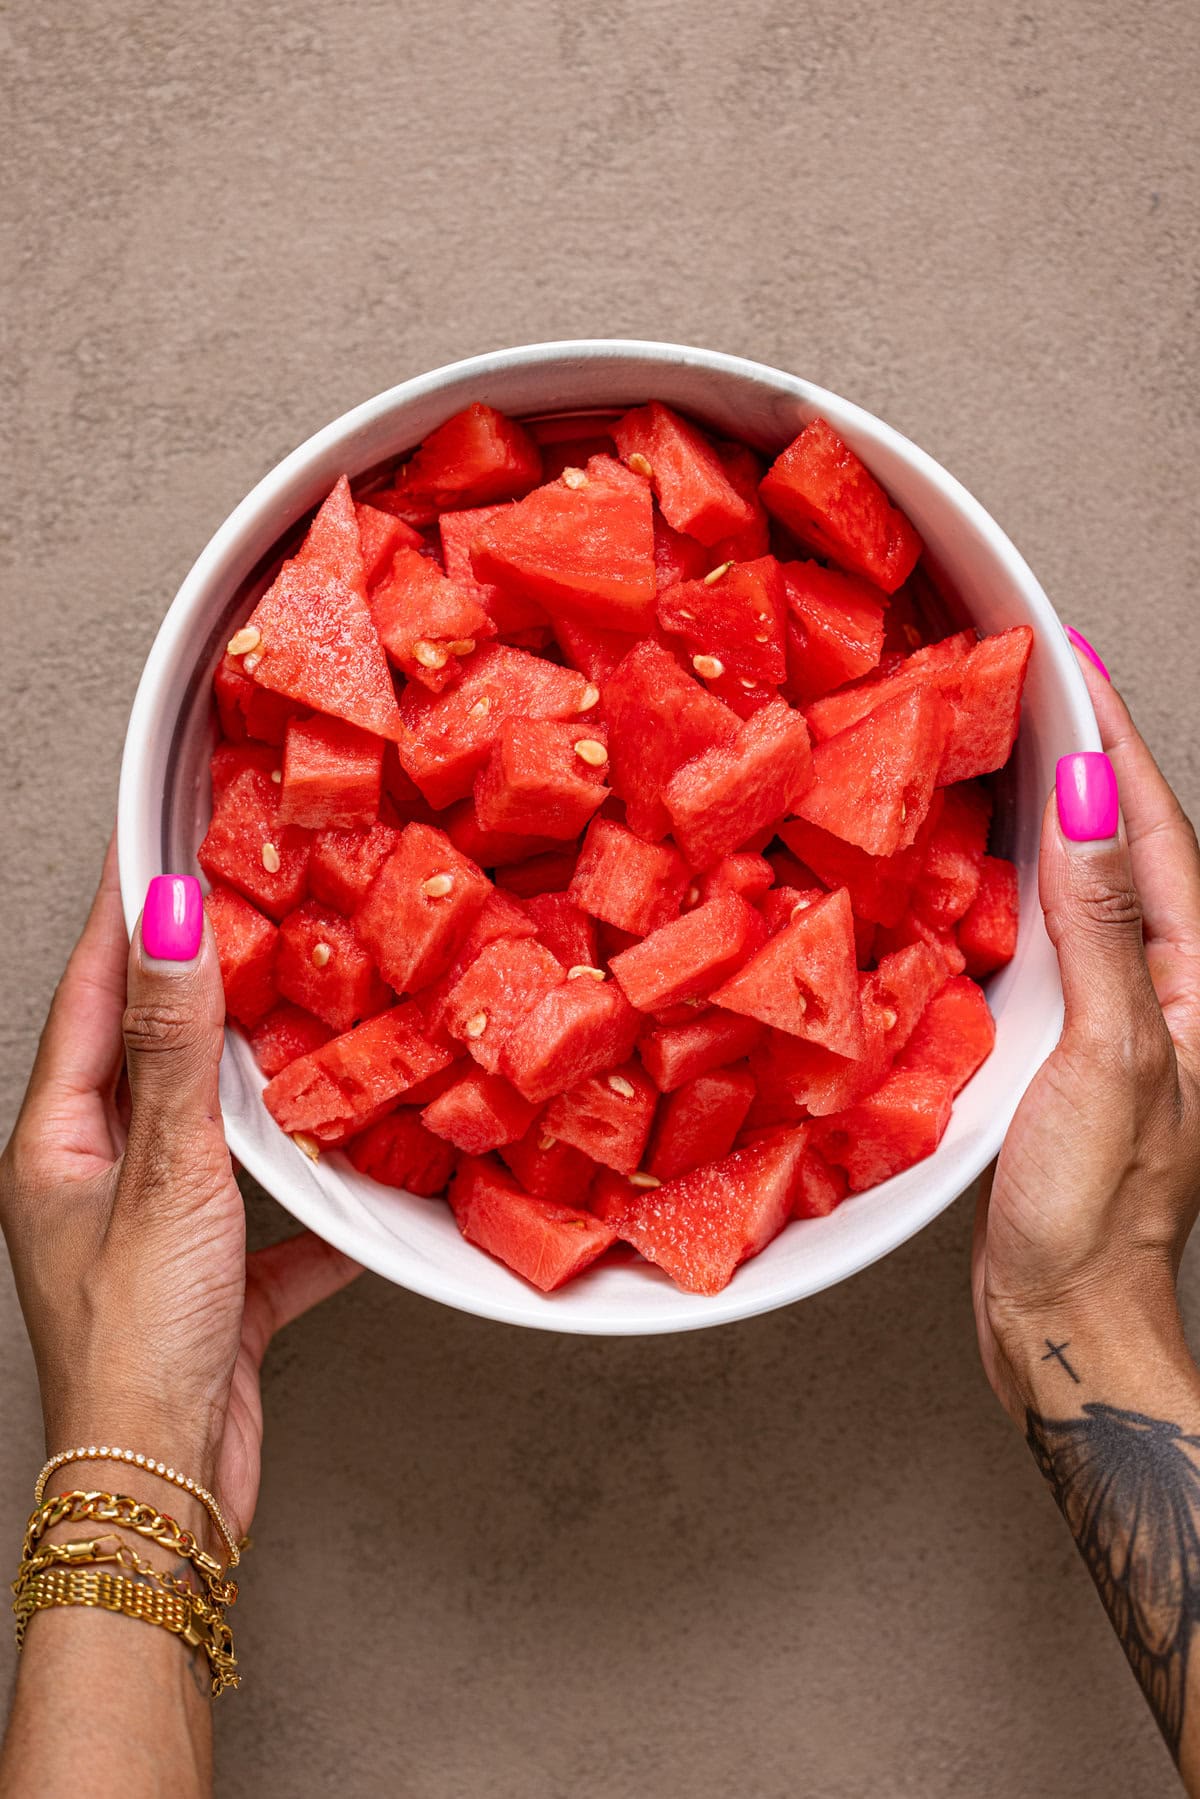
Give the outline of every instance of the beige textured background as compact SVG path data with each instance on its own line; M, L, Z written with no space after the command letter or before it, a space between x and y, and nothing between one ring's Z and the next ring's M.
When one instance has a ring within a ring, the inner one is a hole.
M80 920L108 830L126 710L153 630L190 561L234 502L284 452L342 409L409 374L485 347L571 334L663 336L738 351L808 374L884 414L962 476L1022 546L1062 612L1096 638L1194 813L1200 808L1195 629L1198 14L1182 0L870 5L870 0L749 0L722 8L669 0L371 0L323 7L312 0L48 0L0 22L8 118L2 430L6 439L0 1037L0 1130L11 1120L46 1000ZM448 1313L370 1278L286 1335L268 1367L266 1480L239 1623L249 1682L219 1713L219 1792L230 1797L402 1794L428 1799L755 1799L991 1795L1129 1799L1170 1787L1169 1765L1031 1461L989 1397L976 1364L966 1286L967 1202L902 1251L843 1288L761 1321L673 1341L585 1342L517 1332ZM24 1334L6 1283L0 1298L0 1525L13 1548L41 1448ZM289 1225L261 1196L252 1205L260 1239ZM1186 1298L1200 1321L1200 1272L1191 1265Z

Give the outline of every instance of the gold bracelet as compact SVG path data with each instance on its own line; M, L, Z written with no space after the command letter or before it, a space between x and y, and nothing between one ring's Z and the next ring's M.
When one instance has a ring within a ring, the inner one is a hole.
M42 1505L46 1482L51 1474L64 1466L77 1462L116 1461L145 1469L195 1496L205 1508L227 1548L230 1566L236 1566L240 1559L239 1544L228 1524L215 1497L203 1485L162 1462L132 1451L104 1445L93 1445L60 1452L49 1458L39 1473L35 1484L34 1501L36 1507Z
M189 1647L202 1649L209 1662L213 1697L240 1684L231 1630L222 1620L201 1618L182 1596L128 1577L92 1567L44 1568L24 1582L15 1604L17 1649L22 1647L30 1619L37 1611L68 1606L96 1607L160 1626L180 1637Z
M73 1490L45 1501L31 1516L28 1522L22 1549L22 1560L28 1559L47 1530L62 1522L76 1523L89 1520L121 1526L189 1560L205 1576L220 1581L224 1576L219 1563L200 1546L194 1534L178 1525L175 1520L151 1506L131 1498L98 1491Z
M140 1556L135 1549L113 1533L106 1533L98 1538L47 1544L22 1561L12 1585L14 1595L27 1577L51 1566L80 1566L113 1563L161 1584L169 1590L200 1606L222 1607L236 1602L239 1589L234 1580L217 1580L203 1573L207 1597L203 1596L183 1577L157 1567Z

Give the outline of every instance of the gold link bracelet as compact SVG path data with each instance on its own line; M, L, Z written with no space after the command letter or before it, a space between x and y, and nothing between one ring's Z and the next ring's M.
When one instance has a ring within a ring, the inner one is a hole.
M218 1615L201 1615L183 1595L99 1568L84 1566L44 1567L21 1582L14 1606L17 1646L21 1649L30 1619L36 1612L58 1607L81 1606L98 1608L166 1628L190 1647L202 1649L208 1660L214 1697L240 1684L231 1630Z
M191 1494L203 1505L227 1548L230 1565L235 1567L241 1558L239 1545L214 1495L199 1482L185 1475L174 1467L140 1453L105 1444L86 1446L60 1452L49 1458L40 1471L35 1484L34 1504L40 1507L43 1501L46 1483L51 1474L69 1464L101 1461L127 1464L151 1472Z
M219 1563L201 1547L193 1533L183 1528L170 1516L130 1497L95 1491L74 1490L45 1501L29 1518L22 1550L22 1560L28 1560L45 1532L59 1523L93 1521L120 1526L157 1543L190 1561L209 1582L223 1580L223 1571Z

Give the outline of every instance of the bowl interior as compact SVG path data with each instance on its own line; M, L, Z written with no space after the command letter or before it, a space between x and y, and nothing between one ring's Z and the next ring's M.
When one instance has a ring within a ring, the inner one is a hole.
M300 522L344 470L357 485L468 401L481 399L519 417L604 410L660 398L726 434L776 452L814 416L827 417L913 519L926 544L924 568L949 618L968 619L985 633L1028 622L1036 633L1018 749L998 792L998 834L1020 871L1021 931L1017 957L988 986L998 1031L995 1052L959 1097L946 1138L932 1158L820 1219L792 1225L712 1300L678 1293L659 1271L634 1259L606 1261L560 1293L546 1297L461 1239L444 1204L389 1190L357 1174L341 1154L326 1154L315 1167L278 1130L261 1104L262 1077L242 1036L230 1032L222 1067L222 1098L231 1150L288 1209L327 1239L386 1277L447 1304L514 1323L590 1334L633 1334L699 1328L770 1309L831 1285L900 1244L951 1202L993 1157L1019 1098L1059 1033L1062 1009L1056 969L1036 898L1036 855L1042 808L1060 754L1099 746L1090 702L1064 632L1030 570L986 512L930 458L881 422L827 391L760 365L678 346L603 341L529 347L472 359L395 388L327 427L270 473L223 525L191 570L154 643L131 715L120 798L120 854L125 911L132 927L149 879L164 869L191 872L210 809L211 677L226 642L296 538Z

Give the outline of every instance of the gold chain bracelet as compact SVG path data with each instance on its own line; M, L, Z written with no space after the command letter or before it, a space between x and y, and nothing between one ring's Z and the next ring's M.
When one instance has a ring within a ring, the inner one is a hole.
M42 1506L47 1479L59 1469L76 1462L112 1461L130 1465L153 1473L196 1497L206 1510L227 1548L230 1566L236 1566L240 1558L239 1545L214 1495L202 1484L163 1462L129 1450L107 1445L92 1445L59 1452L48 1459L39 1473L35 1486L34 1506Z
M200 1615L192 1604L177 1593L96 1567L46 1567L30 1575L21 1585L15 1604L17 1647L22 1647L29 1621L36 1612L57 1607L76 1606L95 1607L160 1626L180 1637L189 1647L202 1649L208 1660L214 1697L240 1684L232 1634L222 1618Z
M131 1498L98 1491L73 1490L45 1501L31 1516L27 1524L21 1559L27 1560L46 1531L60 1523L90 1520L119 1526L158 1543L162 1547L186 1558L207 1578L219 1581L224 1577L219 1563L200 1546L194 1534L154 1507Z
M111 1532L93 1539L47 1544L22 1561L12 1587L15 1594L28 1576L53 1566L78 1566L114 1563L134 1573L152 1579L196 1605L221 1607L235 1603L239 1589L234 1580L217 1580L203 1574L207 1595L206 1599L183 1577L157 1567L140 1556L133 1547Z

